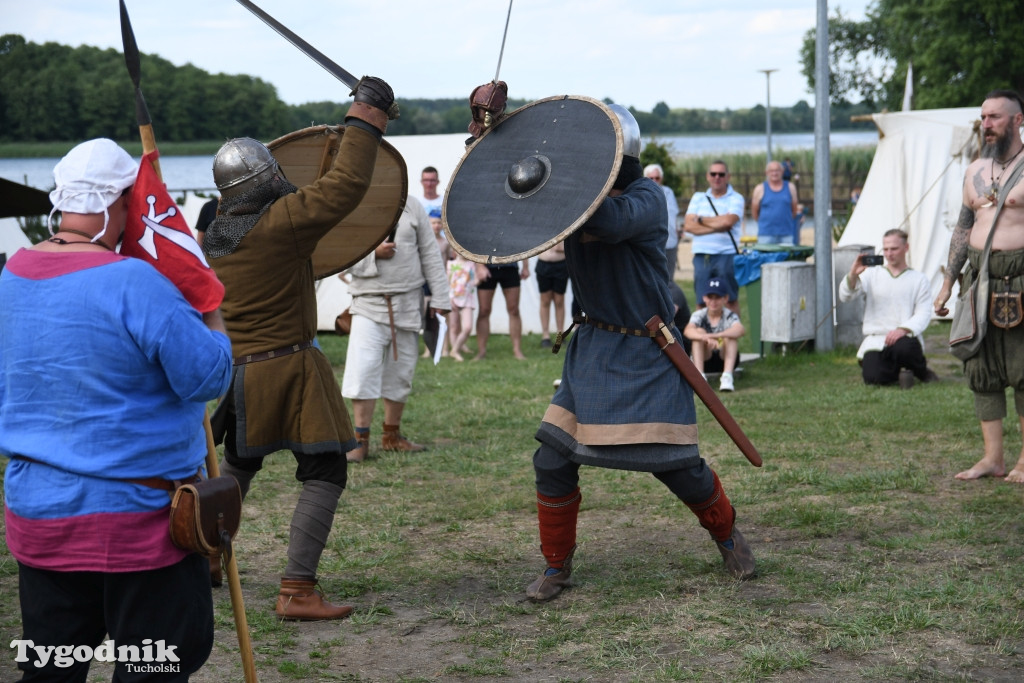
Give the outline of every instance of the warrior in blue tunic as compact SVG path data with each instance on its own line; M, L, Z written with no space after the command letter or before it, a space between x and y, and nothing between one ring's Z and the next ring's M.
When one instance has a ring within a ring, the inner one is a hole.
M755 572L753 555L739 530L734 526L735 512L716 474L699 455L693 391L667 357L648 338L644 322L657 313L664 321L674 319L664 248L665 198L659 186L642 175L639 126L627 109L611 104L623 130L625 155L612 191L587 222L566 239L565 253L575 295L585 315L567 347L561 382L535 436L541 444L534 456L541 549L549 568L526 589L528 598L539 601L550 600L569 585L581 494L578 484L580 465L651 472L691 509L716 542L729 572L738 579L751 578Z

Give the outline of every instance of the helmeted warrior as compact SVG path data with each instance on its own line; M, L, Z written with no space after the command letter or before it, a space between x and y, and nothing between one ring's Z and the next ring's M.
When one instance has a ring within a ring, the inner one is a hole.
M565 239L565 254L576 297L585 315L575 318L580 326L568 344L561 382L535 436L541 445L533 455L541 548L548 567L526 590L528 598L538 601L550 600L570 584L581 490L578 484L580 465L651 472L690 508L715 541L729 573L741 580L755 574L754 557L735 523L735 512L719 479L699 454L693 391L646 332L645 321L656 313L664 320L673 320L674 306L668 284L664 246L667 211L663 192L657 184L643 176L640 160L640 130L632 114L620 105L609 105L621 125L624 152L612 190L583 225Z
M287 562L276 607L277 615L290 619L326 619L346 617L353 608L325 602L317 588L317 569L347 477L345 453L357 444L330 362L315 344L317 317L312 255L319 240L359 205L370 185L380 141L395 103L391 88L379 78L363 77L353 91L354 101L346 116L344 134L332 168L312 184L298 189L287 180L267 147L251 138L229 140L215 156L213 173L221 198L217 217L207 231L202 247L226 290L222 309L235 356L233 382L213 417L215 436L225 444L221 473L237 478L244 496L267 454L290 448L297 463L296 476L303 486L291 521Z

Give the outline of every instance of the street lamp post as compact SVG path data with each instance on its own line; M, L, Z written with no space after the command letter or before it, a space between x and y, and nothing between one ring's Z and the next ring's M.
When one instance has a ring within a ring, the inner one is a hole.
M766 162L770 162L772 158L771 129L770 91L770 74L779 69L764 69L758 71L765 74L766 78L766 125L767 147L767 155Z

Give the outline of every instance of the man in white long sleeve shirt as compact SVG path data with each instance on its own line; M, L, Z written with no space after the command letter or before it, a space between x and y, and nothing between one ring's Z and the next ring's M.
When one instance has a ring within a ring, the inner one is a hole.
M920 337L929 323L932 315L930 284L925 275L908 267L906 257L909 249L907 233L899 229L890 229L883 236L884 265L869 267L863 263L864 254L859 255L839 287L839 298L843 303L861 295L866 299L862 330L865 337L858 351L864 382L868 384L899 384L901 388L913 388L915 377L923 382L937 381L939 377L927 366Z

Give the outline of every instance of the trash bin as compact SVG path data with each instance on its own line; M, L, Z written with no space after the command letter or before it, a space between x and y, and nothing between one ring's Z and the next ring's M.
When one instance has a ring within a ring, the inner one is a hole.
M799 245L778 245L754 244L735 257L735 271L738 283L744 294L745 309L742 321L747 330L747 337L752 352L761 353L762 294L761 268L764 264L783 261L805 261L813 255L814 247Z

